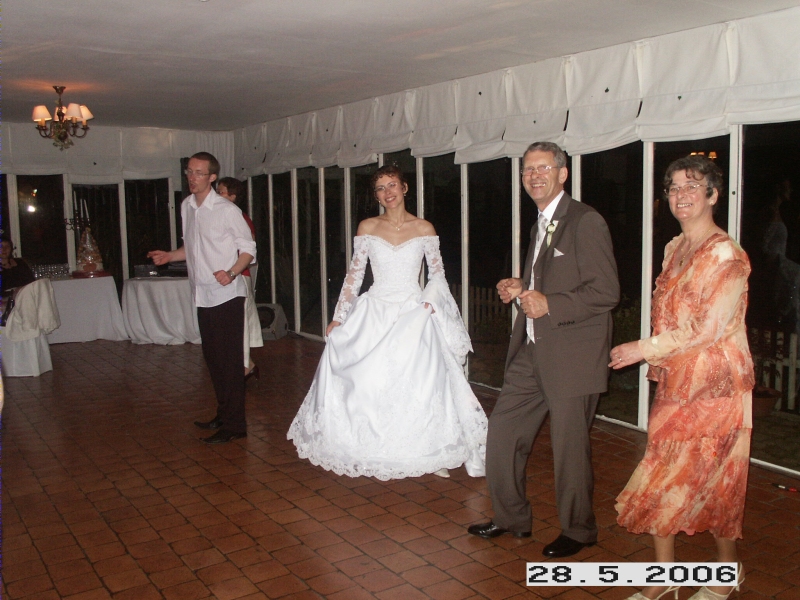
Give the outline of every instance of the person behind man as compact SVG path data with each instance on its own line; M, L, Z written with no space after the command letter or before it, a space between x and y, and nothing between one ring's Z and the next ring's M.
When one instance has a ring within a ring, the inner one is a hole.
M244 310L246 286L240 275L255 258L256 245L240 209L217 194L211 186L219 175L220 165L214 156L204 151L191 156L185 172L191 193L181 204L184 246L172 251L154 250L147 254L157 266L185 259L196 305L204 358L209 369L218 404L217 414L212 420L205 422L198 421L194 424L203 429L217 429L216 433L205 439L207 443L225 443L235 439L246 437L245 398L245 383L242 373L243 356Z
M562 188L568 176L565 153L554 143L538 142L529 146L523 157L522 179L524 188L539 210L538 224L533 227L523 278L502 279L496 286L504 304L516 300L520 309L515 322L507 358L503 388L489 420L486 465L488 486L495 515L493 521L469 526L468 533L490 539L509 532L518 537L530 537L532 526L532 508L526 496L526 465L536 436L548 412L554 459L556 497L562 532L556 540L544 547L543 554L549 557L567 557L596 542L597 530L592 504L593 476L589 433L600 393L606 390L608 375L607 358L611 340L611 310L619 301L619 283L609 230L603 218L592 208L572 199Z

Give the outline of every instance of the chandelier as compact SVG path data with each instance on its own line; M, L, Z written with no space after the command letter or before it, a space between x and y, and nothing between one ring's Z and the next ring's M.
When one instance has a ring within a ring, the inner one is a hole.
M89 128L86 122L94 117L86 106L70 103L65 109L62 103L62 94L66 88L62 86L53 86L58 96L58 101L54 111L55 120L50 114L45 104L37 106L33 109L33 120L37 123L36 127L41 137L53 140L53 145L57 147L62 151L74 145L72 138L85 138ZM51 121L48 126L47 121Z

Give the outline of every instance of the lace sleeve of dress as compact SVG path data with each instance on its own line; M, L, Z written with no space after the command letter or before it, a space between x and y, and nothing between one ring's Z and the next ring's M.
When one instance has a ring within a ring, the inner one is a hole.
M368 257L368 245L367 238L363 236L356 236L354 239L352 260L346 276L343 285L333 316L333 320L342 323L344 322L355 300L358 296L364 278Z
M422 241L428 267L428 282L421 296L421 302L431 304L434 309L433 317L440 329L449 348L461 365L465 362L467 353L472 351L471 342L457 305L451 293L445 278L444 269L439 247L439 238L435 236L429 236Z

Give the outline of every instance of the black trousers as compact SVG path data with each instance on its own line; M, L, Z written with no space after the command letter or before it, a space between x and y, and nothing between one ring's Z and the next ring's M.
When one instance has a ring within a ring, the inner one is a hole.
M218 403L217 416L222 421L224 429L237 433L246 433L247 428L245 413L245 383L243 371L243 348L242 341L244 333L244 297L236 297L220 305L212 307L198 307L197 311L203 354L208 367Z

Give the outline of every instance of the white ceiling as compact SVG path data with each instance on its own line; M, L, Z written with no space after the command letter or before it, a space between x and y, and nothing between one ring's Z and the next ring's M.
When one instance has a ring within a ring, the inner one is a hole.
M35 104L55 105L56 96L51 85L66 85L64 100L88 105L96 117L91 125L160 127L200 130L226 130L361 99L555 57L796 6L795 0L180 0L4 0L2 8L2 119L14 122L29 121Z

